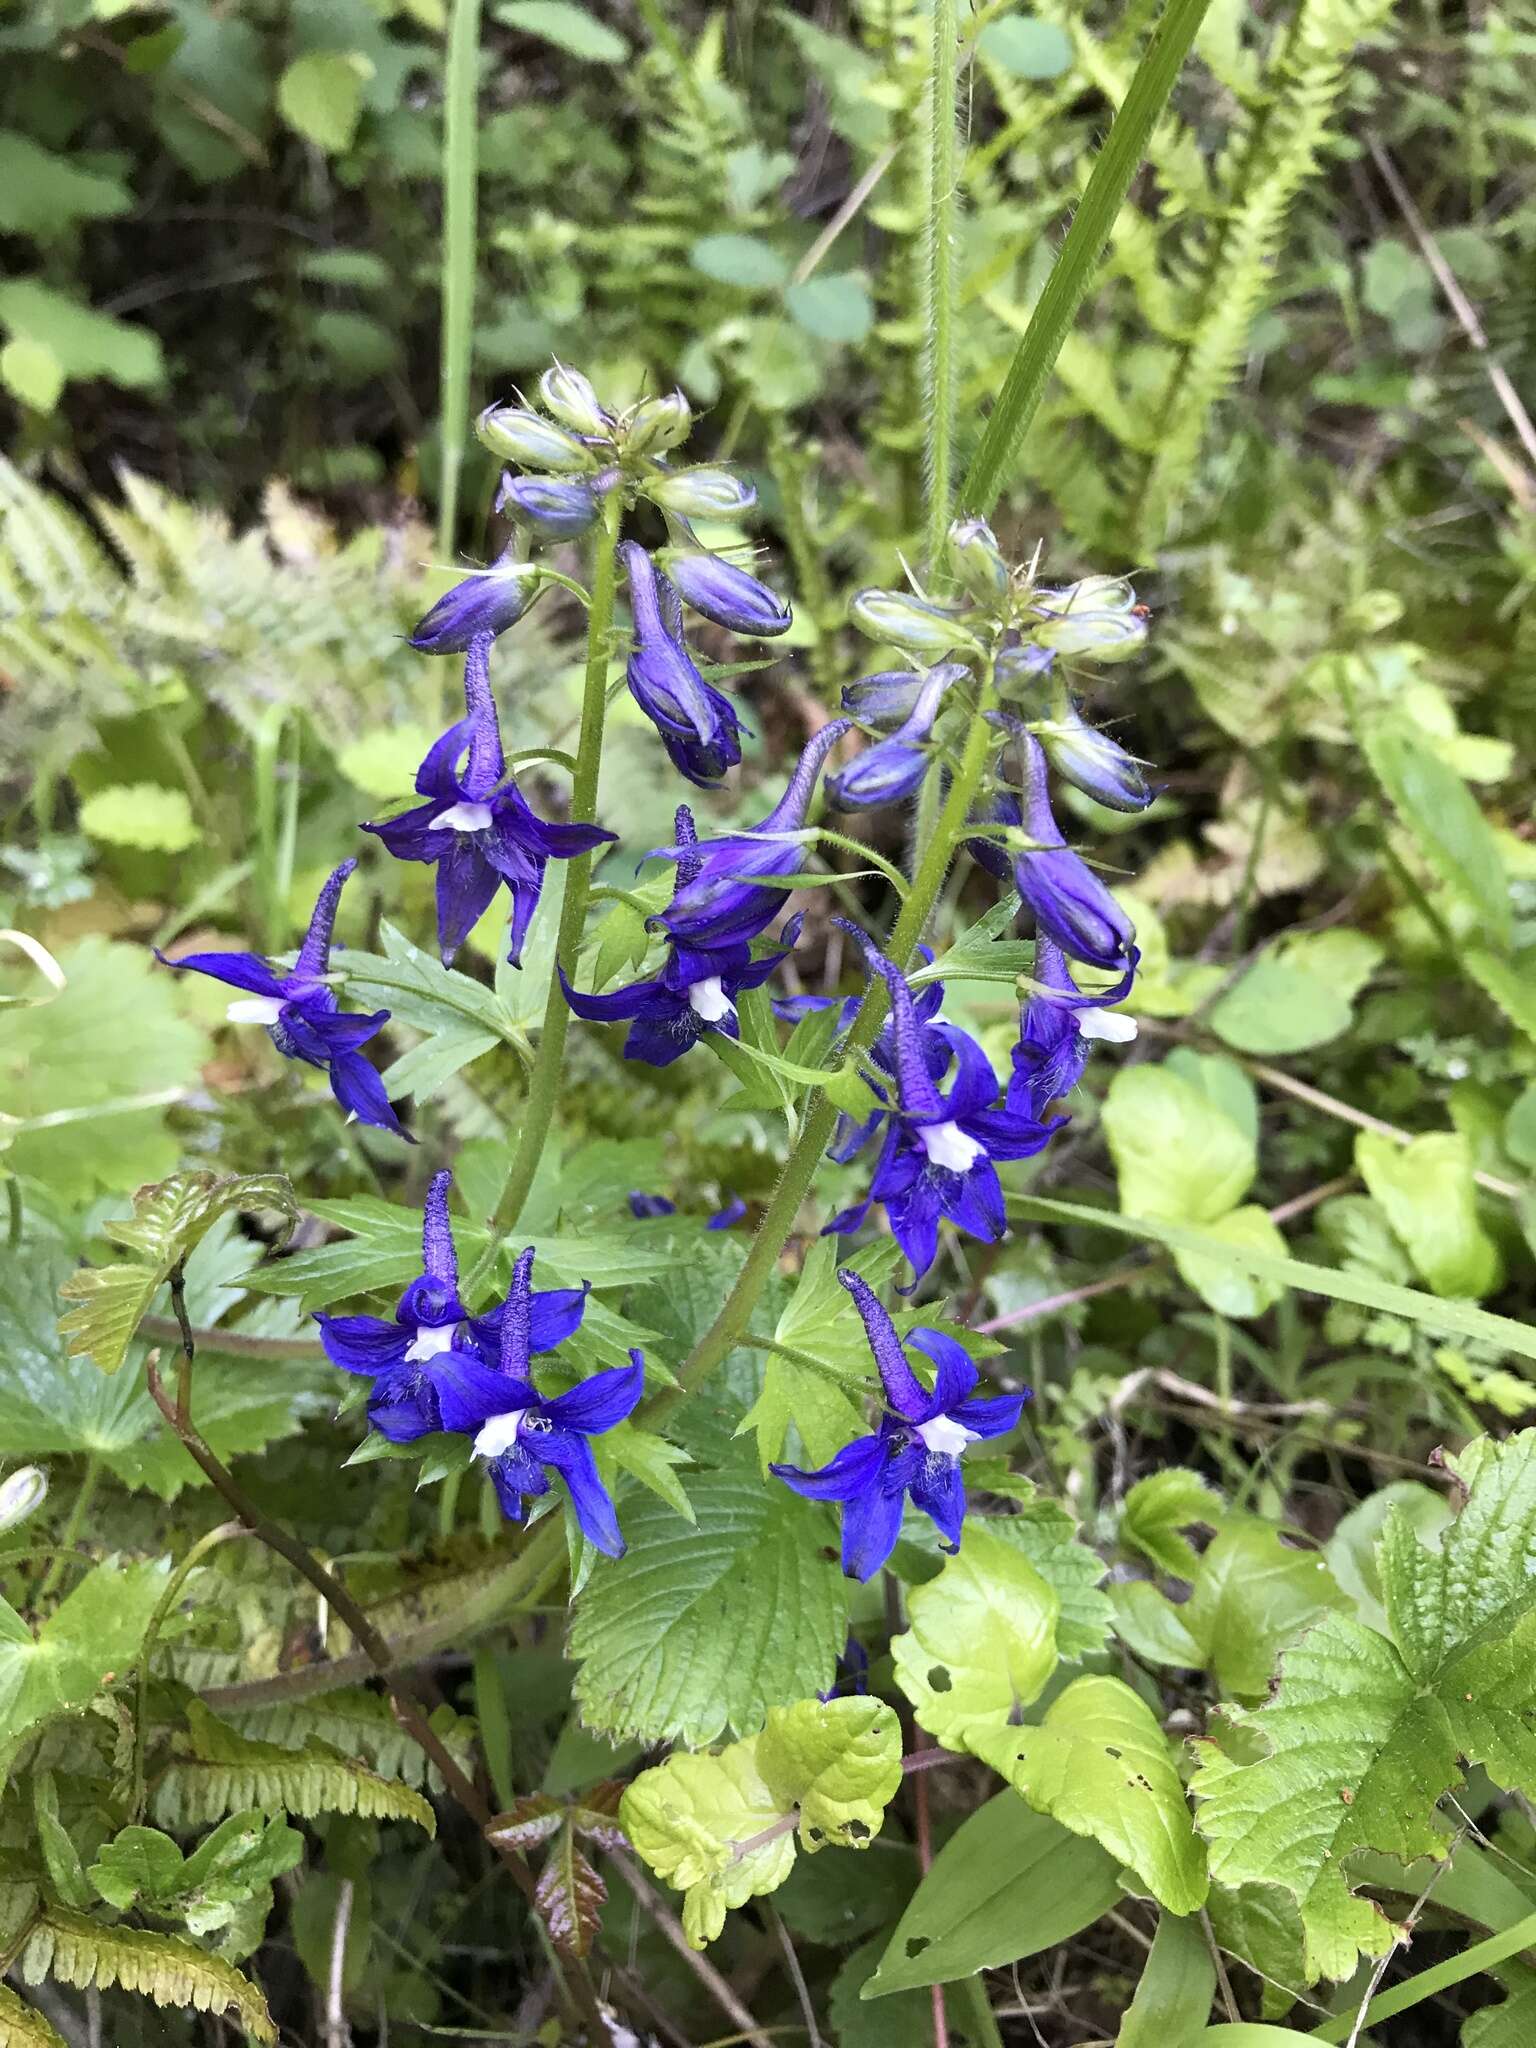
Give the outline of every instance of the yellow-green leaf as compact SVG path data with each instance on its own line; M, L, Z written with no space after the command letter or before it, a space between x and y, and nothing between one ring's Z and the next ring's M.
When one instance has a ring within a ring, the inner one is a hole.
M891 1641L896 1677L923 1728L941 1743L967 1747L975 1734L1006 1728L1017 1710L1039 1696L1057 1663L1058 1594L1023 1555L980 1525L968 1528L961 1553L947 1561L938 1576L908 1593L909 1630Z

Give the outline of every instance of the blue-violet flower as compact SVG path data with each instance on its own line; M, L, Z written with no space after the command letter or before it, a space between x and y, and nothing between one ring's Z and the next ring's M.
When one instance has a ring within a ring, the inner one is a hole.
M740 723L731 700L703 679L681 639L680 625L668 617L673 602L665 597L650 555L636 543L627 542L619 549L627 572L635 636L625 675L632 697L657 729L676 769L697 786L710 787L741 760Z
M407 643L416 651L433 655L466 654L473 640L482 635L497 636L528 613L544 587L544 572L538 563L516 559L510 547L490 568L472 572L443 595L419 621Z
M827 800L841 810L871 809L906 798L920 788L932 761L926 747L946 689L957 676L967 673L960 664L943 664L929 670L908 716L894 733L862 751L850 764L826 777Z

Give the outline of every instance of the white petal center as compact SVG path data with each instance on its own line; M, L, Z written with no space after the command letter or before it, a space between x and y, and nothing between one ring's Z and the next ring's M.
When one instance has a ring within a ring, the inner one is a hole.
M438 1356L452 1348L457 1329L456 1323L442 1326L421 1326L404 1355L407 1361L418 1362Z
M277 1021L284 1006L283 998L249 997L229 1002L225 1015L230 1022L270 1025Z
M1138 1031L1136 1019L1121 1012L1093 1007L1078 1010L1076 1017L1079 1030L1085 1039L1119 1043L1130 1042L1136 1038Z
M917 1126L916 1135L930 1162L940 1168L959 1173L967 1172L986 1151L983 1144L963 1131L956 1122L950 1121L937 1124Z
M970 1443L978 1440L978 1433L969 1430L951 1417L942 1414L914 1427L914 1432L923 1442L929 1451L942 1455L961 1456Z
M463 833L474 833L490 828L493 816L491 806L484 802L464 800L457 803L439 813L431 820L430 830L451 830Z
M687 992L689 1005L698 1017L709 1023L719 1022L734 1014L734 1006L724 992L722 979L718 976L704 979L689 986Z
M526 1409L516 1409L503 1414L492 1417L479 1429L474 1441L474 1454L488 1460L496 1458L512 1448L517 1441L518 1427Z

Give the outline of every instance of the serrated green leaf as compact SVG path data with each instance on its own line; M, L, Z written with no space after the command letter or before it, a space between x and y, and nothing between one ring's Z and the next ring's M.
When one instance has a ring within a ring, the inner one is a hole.
M662 1502L640 1498L625 1508L626 1558L599 1566L574 1606L570 1653L582 1663L574 1687L584 1722L615 1739L712 1741L724 1730L755 1731L770 1709L830 1688L847 1625L846 1584L825 1551L822 1523L786 1491L765 1489L754 1472L701 1471L689 1489L697 1522L689 1526Z
M290 128L329 154L340 154L352 146L363 105L364 86L372 72L372 64L357 51L318 50L296 58L285 70L277 85L277 106Z
M179 853L198 843L202 836L193 818L189 801L183 791L149 783L116 785L95 791L80 808L80 829L101 842L142 851Z
M1054 1701L1040 1725L969 1732L966 1745L1001 1773L1031 1804L1077 1834L1093 1838L1133 1872L1166 1910L1185 1915L1202 1906L1208 1888L1205 1861L1168 1743L1148 1705L1120 1679L1086 1675L1073 1681Z
M16 278L0 283L0 322L13 341L28 342L47 350L59 365L66 379L104 378L123 388L153 388L164 382L164 361L158 337L149 329L113 318L31 278Z
M1077 1523L1062 1503L1029 1490L1019 1495L1021 1505L1016 1513L988 1517L985 1530L1018 1548L1057 1595L1056 1650L1061 1659L1078 1659L1102 1649L1114 1615L1111 1601L1101 1587L1106 1567L1097 1553L1079 1540ZM975 1484L983 1484L979 1468L974 1474Z
M1379 724L1364 732L1363 745L1368 762L1431 869L1475 911L1483 930L1499 947L1508 948L1512 925L1509 889L1494 833L1462 778L1436 755L1395 725Z
M82 1707L102 1685L123 1674L137 1654L150 1617L165 1585L165 1564L125 1564L110 1559L92 1567L35 1634L7 1604L0 1602L0 1748L9 1744L27 1728L57 1712Z
M998 1968L1065 1943L1122 1901L1114 1861L1095 1842L1072 1834L1009 1791L998 1793L964 1821L939 1852L905 1910L862 1997L878 1999L909 1988L969 1977L981 1969Z
M783 1819L787 1811L763 1778L757 1760L760 1737L753 1736L716 1754L676 1753L660 1765L642 1773L625 1789L619 1817L638 1854L667 1882L685 1892L683 1922L691 1944L700 1949L722 1932L726 1911L776 1889L788 1876L797 1851L791 1830L744 1854L740 1846Z
M1124 1499L1118 1530L1120 1544L1143 1555L1168 1576L1193 1581L1199 1566L1199 1557L1181 1530L1195 1525L1219 1530L1226 1512L1221 1496L1198 1474L1185 1468L1168 1467L1146 1476L1134 1484Z
M189 1743L163 1770L154 1789L153 1811L166 1827L183 1832L250 1808L276 1809L307 1818L326 1812L412 1821L430 1836L435 1833L435 1815L428 1801L400 1782L385 1778L339 1752L315 1742L298 1752L241 1736L195 1699L187 1705Z
M1373 1132L1361 1131L1356 1138L1355 1162L1373 1198L1379 1203L1421 1277L1438 1296L1479 1298L1496 1290L1503 1276L1498 1248L1479 1222L1470 1145L1461 1133L1432 1133L1416 1138L1406 1147Z
M1251 1184L1257 1167L1254 1142L1207 1094L1168 1069L1144 1065L1117 1071L1110 1085L1103 1109L1103 1126L1117 1170L1122 1212L1163 1220L1210 1225L1231 1212Z
M981 1525L968 1528L960 1554L947 1560L936 1578L908 1592L909 1629L891 1642L897 1683L913 1706L918 1721L939 1743L969 1747L977 1735L1007 1726L1017 1710L1039 1696L1057 1663L1056 1629L1060 1603L1054 1590L1020 1552Z
M121 1926L109 1927L57 1905L46 1905L28 1937L19 1962L23 1982L33 1986L51 1977L76 1988L111 1989L114 1985L150 1998L158 2005L187 2007L216 2014L233 2013L252 2041L262 2045L276 2043L277 2033L259 1989L231 1965L184 1939Z
M885 1810L901 1782L901 1730L894 1710L876 1698L849 1698L830 1701L807 1700L769 1711L764 1731L757 1739L756 1765L783 1810L797 1809L801 1844L811 1853L830 1843L864 1849L879 1831Z

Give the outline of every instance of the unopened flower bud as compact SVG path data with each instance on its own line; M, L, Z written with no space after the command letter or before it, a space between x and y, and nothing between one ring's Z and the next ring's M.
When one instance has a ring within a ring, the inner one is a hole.
M939 677L943 688L959 680L968 673L964 663L942 664L928 671L901 670L881 672L864 677L844 687L842 694L842 707L862 724L884 731L894 731L912 717L926 685Z
M614 422L601 403L592 384L582 373L557 362L542 374L539 384L540 402L552 418L578 435L603 436L611 431Z
M997 651L994 658L994 673L999 689L1026 687L1051 670L1056 657L1051 651L1032 642L1022 642L1016 634L1010 634Z
M1120 744L1086 723L1075 707L1070 707L1065 717L1033 727L1053 768L1066 781L1107 808L1123 812L1140 812L1152 802L1153 794L1146 782L1140 765Z
M26 1519L40 1506L48 1491L48 1479L43 1469L35 1465L19 1467L0 1484L0 1533L8 1531Z
M741 635L776 636L788 630L792 622L791 608L770 589L747 572L720 557L703 550L665 553L661 559L668 575L686 603L707 618Z
M961 622L961 613L903 593L868 588L856 594L850 605L850 615L857 626L872 638L920 656L937 656L972 637Z
M584 479L531 476L507 476L503 481L496 499L497 512L507 511L516 522L547 538L573 538L586 532L599 516L600 502L597 489Z
M697 467L647 479L642 486L647 496L664 509L685 518L736 518L749 511L756 502L756 492L750 483L723 469L712 467Z
M947 551L950 564L965 588L981 603L990 603L1006 595L1010 586L1010 572L987 521L978 516L952 522L947 535Z
M686 440L691 430L692 414L688 401L680 390L667 395L643 400L632 410L624 424L624 443L627 451L634 454L656 455L676 447Z
M1133 658L1141 649L1147 637L1146 621L1131 611L1087 610L1074 608L1071 612L1045 618L1034 629L1035 644L1057 654L1082 657L1107 664Z
M499 458L536 471L572 474L595 471L599 465L596 455L575 435L537 413L511 405L492 405L482 413L476 423L477 438Z
M529 610L544 586L544 570L535 562L513 559L510 549L492 567L472 573L446 592L418 623L408 642L416 651L434 655L466 653L472 640L483 634L497 635L516 622Z

